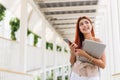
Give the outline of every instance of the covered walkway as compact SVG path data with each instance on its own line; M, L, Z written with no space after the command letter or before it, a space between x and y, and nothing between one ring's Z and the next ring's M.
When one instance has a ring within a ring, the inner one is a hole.
M73 42L74 41L75 33L75 28L78 17L82 16L86 16L90 18L91 19L94 26L95 32L96 37L100 38L107 46L105 50L107 61L106 68L104 69L100 69L100 74L101 80L120 80L120 0L0 0L0 80L69 80L69 76L70 74L71 68L69 60L70 56L70 51L69 46L62 39L67 38Z

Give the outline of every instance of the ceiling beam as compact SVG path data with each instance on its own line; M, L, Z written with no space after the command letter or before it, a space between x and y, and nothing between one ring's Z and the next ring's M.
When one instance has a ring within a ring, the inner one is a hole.
M70 39L74 39L74 36L62 36L62 37Z
M70 36L75 36L75 34L62 34L63 37Z
M63 17L57 16L52 15L54 16L50 15L52 16L46 16L45 14L46 19L50 19L49 20L56 18L57 19L67 19L74 18L78 19L80 16L80 15L75 15L73 16L67 15ZM97 16L93 15L89 16L85 15L81 15L83 16L86 16L90 18L94 17L95 18Z
M69 2L82 1L97 1L95 0L34 0L39 3L40 2L48 3L52 3L65 2Z
M56 23L51 24L55 26L58 25L69 25L74 24L75 25L77 23L57 23L59 24Z
M73 27L55 27L56 31L58 29L66 29L71 28L75 28L75 26L71 26Z
M58 27L60 28L56 27L55 29L57 30L58 29L70 29L70 28L74 29L76 27Z
M63 23L77 23L77 19L73 20L72 19L70 20L59 20L49 21L56 24ZM96 19L91 19L93 21Z
M61 37L68 38L74 38L76 36L72 35L70 36L63 36Z
M79 18L70 18L62 19L52 18L54 19L50 19L50 21L59 21L63 20L61 21L66 20L64 21L71 20L77 20ZM95 19L95 17L88 17L91 19Z
M54 18L79 18L81 16L86 16L91 17L99 15L100 14L92 13L75 13L73 14L63 14L59 15L61 14L57 15L46 15L47 18L51 18L49 17ZM102 13L101 14L102 16Z
M70 35L72 36L62 36L65 38L74 38L74 35Z
M90 5L86 6L74 6L66 7L62 7L48 8L41 8L40 10L43 12L49 12L62 11L74 11L87 10L91 10L99 8L98 7L98 5Z
M74 32L67 32L59 31L59 32L61 35L66 34L73 34L71 33L75 34L75 30Z
M70 27L75 27L77 25L74 24L70 24L72 25L61 25L63 26L59 25L54 26L54 28L59 28Z
M57 21L62 20L77 20L80 16L79 17L77 16L65 17L55 17L53 16L49 17L45 16L48 21L55 21L59 20ZM91 19L96 19L96 16L86 16Z
M73 23L77 22L77 18L76 20L57 20L51 21L49 22L56 23Z
M57 30L58 33L63 34L75 33L75 30L64 30L66 31L61 30Z
M73 32L71 33L65 33L67 34L63 33L65 34L61 33L62 36L67 35L75 35L75 33Z
M69 28L67 29L55 29L58 31L75 31L75 28Z

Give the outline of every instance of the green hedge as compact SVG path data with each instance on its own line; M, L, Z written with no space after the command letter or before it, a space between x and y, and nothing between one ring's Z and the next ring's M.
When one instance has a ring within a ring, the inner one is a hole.
M16 16L15 18L11 18L9 24L11 27L11 38L12 40L16 40L15 32L17 32L20 26L20 21Z
M41 80L40 76L37 76L36 78L35 76L35 80Z
M47 51L48 49L53 50L53 43L47 42L46 43L46 47Z
M2 21L5 16L5 12L6 8L1 4L0 5L0 21Z
M68 53L68 51L64 46L64 52Z
M51 73L49 72L46 73L47 74L47 77L46 80L53 80L53 77L54 77L54 71L53 70L51 70ZM50 73L50 74L49 73Z
M57 46L56 51L61 52L62 51L62 47L58 45Z
M39 37L40 39L42 38L28 29L27 30L27 36L30 36L28 35L33 34L34 35L34 39L33 44L34 46L38 46L37 45Z

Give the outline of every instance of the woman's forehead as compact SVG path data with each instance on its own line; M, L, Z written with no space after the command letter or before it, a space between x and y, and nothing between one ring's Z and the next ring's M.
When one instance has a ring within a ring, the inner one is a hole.
M81 19L79 23L87 21L90 21L87 19L82 19L82 21Z

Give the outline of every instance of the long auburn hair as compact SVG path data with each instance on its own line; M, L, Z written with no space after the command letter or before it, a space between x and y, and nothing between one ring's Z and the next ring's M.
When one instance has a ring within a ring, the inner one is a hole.
M82 43L84 40L85 39L83 33L82 34L79 28L79 22L83 19L87 19L91 24L93 27L92 22L88 17L84 16L83 17L79 17L76 24L76 28L75 37L75 41L74 42L79 46L76 48L81 49L82 47ZM95 36L94 31L92 26L92 28L91 33L94 38Z

